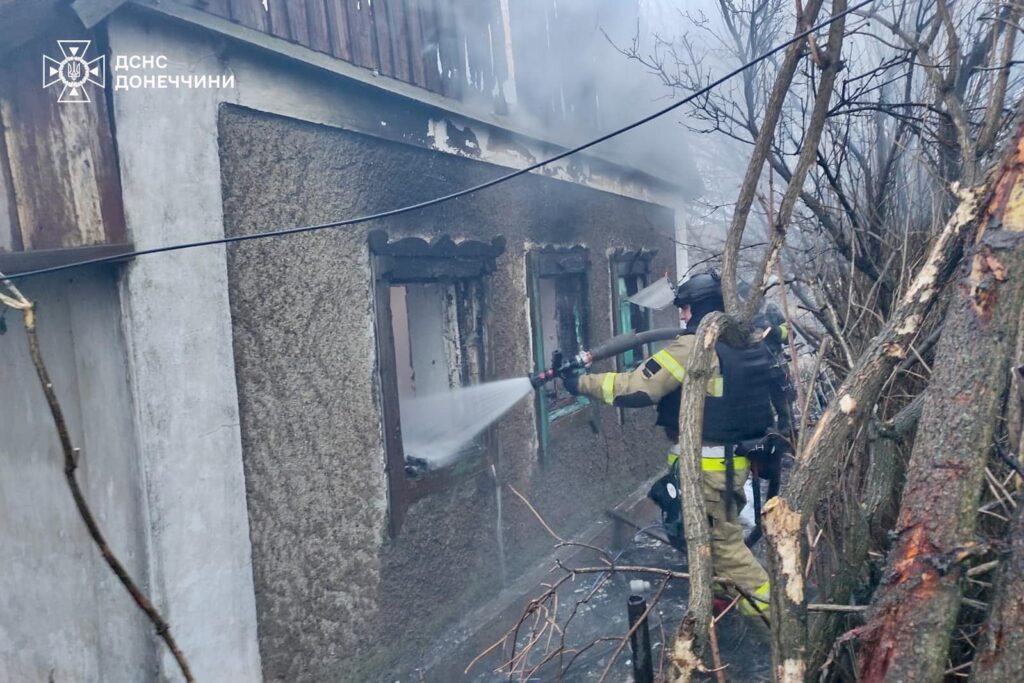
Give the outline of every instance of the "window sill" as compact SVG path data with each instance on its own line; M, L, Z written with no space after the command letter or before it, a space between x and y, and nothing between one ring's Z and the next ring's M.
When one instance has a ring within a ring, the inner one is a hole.
M573 403L555 408L549 411L547 417L549 424L563 417L576 413L590 405L590 398L580 396Z

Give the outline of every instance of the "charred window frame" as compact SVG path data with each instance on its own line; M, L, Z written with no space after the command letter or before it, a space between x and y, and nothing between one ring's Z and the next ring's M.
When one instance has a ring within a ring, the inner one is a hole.
M530 289L530 305L535 364L535 370L541 370L551 363L552 352L558 350L567 358L586 348L588 343L588 254L585 248L579 246L566 249L551 248L530 252L527 258L527 266ZM589 404L589 398L567 394L559 382L549 382L538 393L537 414L542 450L546 449L549 425L557 420L580 410Z
M610 261L612 292L612 305L613 331L615 335L627 333L631 331L640 332L652 329L652 317L650 309L633 304L627 300L650 283L650 275L651 261L657 252L653 250L628 251L618 250L611 254ZM620 372L627 372L636 368L651 352L649 345L624 352L616 357L616 369Z
M390 242L383 231L373 231L369 237L372 262L377 345L389 493L390 533L397 536L410 506L419 499L446 488L463 477L474 475L485 466L481 456L492 447L493 433L487 430L453 463L441 469L423 472L408 468L401 433L401 399L405 397L490 380L486 311L487 280L506 244L501 237L489 243L470 241L456 243L446 236L428 242L419 238L405 238Z

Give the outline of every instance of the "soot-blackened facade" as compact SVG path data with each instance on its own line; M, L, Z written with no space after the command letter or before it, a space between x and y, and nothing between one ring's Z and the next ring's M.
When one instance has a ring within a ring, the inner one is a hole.
M401 671L403 658L438 635L438 629L501 588L495 525L495 482L515 485L562 530L580 530L657 470L664 454L663 440L652 428L653 416L637 410L619 423L613 412L588 405L552 420L536 411L537 396L521 401L492 431L484 444L411 501L395 488L400 464L389 458L387 365L378 317L393 315L378 260L403 242L426 263L412 282L479 282L480 349L473 381L524 376L534 370L538 317L533 315L530 268L540 253L575 249L577 266L569 270L586 286L579 313L589 344L612 335L612 261L624 249L657 249L651 268L656 272L673 269L660 236L673 231L673 213L663 207L531 174L487 192L403 216L286 240L242 243L228 249L228 269L262 659L268 679L367 677L385 660ZM305 224L411 203L495 177L500 167L351 132L225 106L219 118L226 232L234 236L286 224ZM509 573L517 573L551 545L524 507L509 505L503 521ZM450 271L443 262L444 244L450 244Z
M621 413L564 395L555 384L527 397L439 470L407 472L401 401L447 387L520 377L544 366L555 347L572 352L637 324L672 324L631 310L624 298L683 259L680 210L696 192L693 169L667 180L621 160L649 161L641 149L626 157L601 147L456 201L390 219L301 235L155 254L24 284L39 305L42 345L83 455L78 475L113 547L167 620L198 681L408 681L464 610L482 606L551 549L551 540L508 488L519 490L567 537L578 533L656 474L665 448L648 412ZM489 0L456 21L461 33L444 32L458 3L81 0L73 2L0 1L0 49L10 69L0 80L0 270L10 273L93 257L335 220L445 195L561 152L559 129L580 136L603 120L596 91L580 106L566 106L565 85L589 92L572 61L593 62L585 39L606 43L595 24L551 0L540 1L544 40L529 31L529 6ZM0 450L12 453L11 495L0 497L0 544L16 549L0 586L15 637L0 643L0 679L177 680L177 665L99 558L70 507L46 404L36 390L24 336L17 330L0 338L0 374L25 387L0 420ZM90 106L57 104L39 84L38 62L61 39L86 39L106 55L107 85ZM215 74L230 87L118 88L118 62L164 63L158 75L182 84ZM625 367L636 359L621 357L600 368Z

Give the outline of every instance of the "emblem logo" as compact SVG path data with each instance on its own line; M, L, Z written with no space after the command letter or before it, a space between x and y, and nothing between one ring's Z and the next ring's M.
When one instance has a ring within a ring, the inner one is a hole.
M85 56L91 44L91 40L58 40L58 44L63 57L59 61L46 55L43 56L43 87L47 88L59 83L63 86L57 102L64 103L90 103L86 84L91 83L101 88L105 87L106 72L104 55L88 61Z

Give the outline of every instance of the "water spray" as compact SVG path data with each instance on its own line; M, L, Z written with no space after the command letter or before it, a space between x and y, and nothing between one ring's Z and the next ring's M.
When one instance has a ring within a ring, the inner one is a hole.
M559 376L588 367L593 363L650 343L672 339L684 332L679 327L673 327L636 333L632 332L611 338L593 349L581 352L566 360L559 351L554 352L550 368L530 375L459 388L435 394L403 400L400 405L402 436L407 476L415 477L451 464L474 450L472 442L475 437L496 421L523 398Z

